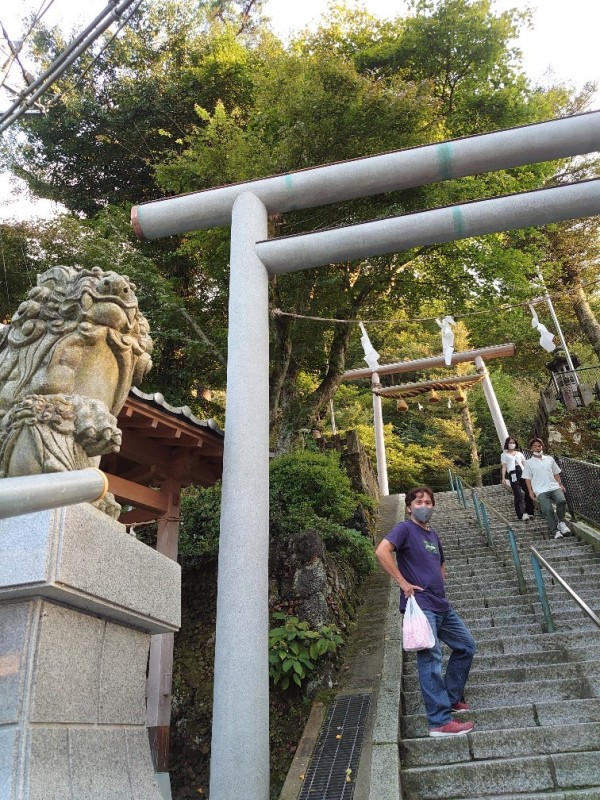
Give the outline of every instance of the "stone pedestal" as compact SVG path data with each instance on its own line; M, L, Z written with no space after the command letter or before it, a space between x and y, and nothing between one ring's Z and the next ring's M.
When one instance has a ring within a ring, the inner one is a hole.
M180 623L180 565L129 536L123 526L87 504L0 520L0 799L5 800L160 800L161 795L154 776L146 727L145 684L150 634L176 631Z

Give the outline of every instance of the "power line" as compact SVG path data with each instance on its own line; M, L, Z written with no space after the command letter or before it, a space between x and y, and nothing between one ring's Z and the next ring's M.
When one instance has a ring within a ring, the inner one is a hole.
M74 41L60 53L47 70L22 91L19 96L0 117L0 134L26 113L35 103L64 73L79 56L88 49L99 36L135 2L135 0L109 0L109 3L92 22L76 37Z

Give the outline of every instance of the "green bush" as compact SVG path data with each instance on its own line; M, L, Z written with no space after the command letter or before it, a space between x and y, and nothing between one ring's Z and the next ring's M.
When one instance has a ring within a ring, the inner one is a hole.
M272 460L270 467L270 497L272 506L283 514L302 515L307 516L312 512L317 515L339 523L345 523L351 518L356 508L357 500L347 475L340 467L337 454L324 454L304 451L284 455Z
M269 631L269 674L275 684L286 690L292 680L299 688L303 681L315 668L317 660L329 653L334 653L342 642L342 638L337 627L333 625L321 626L317 631L311 630L308 622L300 621L296 616L289 616L281 612L274 612L273 618L284 623Z
M208 488L191 487L182 492L180 509L181 515L179 545L180 556L190 565L195 561L216 559L218 552L221 494L221 483Z
M271 485L270 534L273 538L283 540L290 539L300 531L313 529L319 532L329 553L352 568L360 575L366 575L373 571L375 564L373 548L369 539L356 530L345 527L359 503L371 510L376 506L370 498L353 492L348 477L339 465L337 457L315 453L300 452L279 457L272 462L270 471ZM189 488L182 493L179 553L183 562L190 566L216 558L218 553L221 492L221 485L208 488Z

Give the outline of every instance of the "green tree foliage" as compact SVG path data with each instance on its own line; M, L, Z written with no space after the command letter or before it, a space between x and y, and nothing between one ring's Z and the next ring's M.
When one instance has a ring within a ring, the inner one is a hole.
M290 515L300 516L304 513L322 516L338 523L348 522L356 507L356 497L346 473L340 468L337 454L324 454L305 451L287 454L273 460L270 466L270 503L284 516Z
M269 631L269 675L275 684L286 690L291 686L291 682L301 688L302 683L315 669L316 663L321 657L334 653L343 641L338 628L334 625L325 625L316 630L312 630L308 622L300 621L297 617L287 615L281 612L275 612L272 618L280 623Z
M278 457L270 463L270 533L273 538L284 541L292 538L296 533L310 529L318 530L325 543L326 548L332 556L348 564L360 575L366 575L374 569L375 563L371 540L348 526L359 504L371 505L368 499L352 490L348 477L340 465L336 454L327 455L301 451ZM186 489L182 495L180 542L180 555L189 567L217 558L218 551L221 487L218 483L215 487Z
M532 87L524 76L514 39L528 14L516 11L497 13L489 0L417 0L408 15L383 23L362 10L333 6L317 32L304 32L286 48L264 27L260 2L203 2L193 7L181 0L149 1L130 26L102 53L89 54L58 86L48 115L23 122L26 147L13 150L13 167L39 195L59 200L75 213L92 218L99 244L114 204L123 207L168 193L194 191L216 185L542 120L583 107L585 96L573 97L561 87L543 90ZM542 259L547 280L567 281L567 268L553 265L569 263L570 289L582 290L576 311L580 326L589 322L583 349L592 347L594 301L572 276L573 250L568 259L551 233L526 229L271 278L271 307L317 317L391 320L378 329L376 348L395 359L429 354L414 317L487 312L469 322L473 347L515 340L523 344L509 371L544 380L544 362L524 309L501 310L532 298L531 279ZM149 378L174 401L192 403L197 385L225 386L228 229L214 229L154 243L135 243L122 232L123 240L145 260L150 283L168 287L169 303L157 309L158 291L149 299L158 325L157 369ZM272 316L271 418L274 448L284 450L301 427L321 426L344 369L362 361L355 325L328 325L284 316ZM271 235L294 234L483 197L539 188L581 167L561 163L562 176L555 179L557 165L548 162L272 217ZM39 64L47 63L62 44L61 31L44 31L36 40ZM398 337L398 320L413 337ZM439 439L452 440L451 432L439 430Z
M0 224L0 323L8 321L28 292L36 284L36 270L30 252L30 241L26 226L21 224L17 225Z

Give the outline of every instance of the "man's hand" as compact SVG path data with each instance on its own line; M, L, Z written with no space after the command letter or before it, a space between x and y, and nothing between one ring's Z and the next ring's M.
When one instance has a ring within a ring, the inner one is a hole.
M531 492L530 490L529 495L532 500L536 500L537 498L536 494L532 491Z
M416 590L423 591L423 587L411 584L407 581L400 577L397 581L402 591L407 599L412 596L413 596Z

